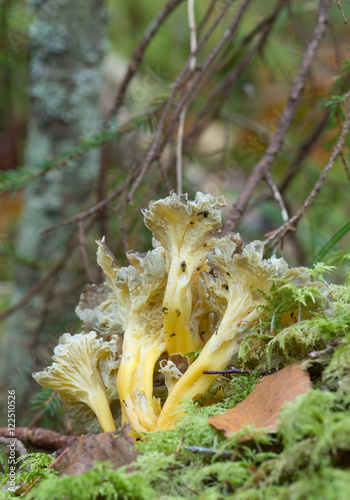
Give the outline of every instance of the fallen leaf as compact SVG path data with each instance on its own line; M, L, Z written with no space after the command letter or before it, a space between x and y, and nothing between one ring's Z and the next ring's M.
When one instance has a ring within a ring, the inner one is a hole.
M112 431L95 435L89 434L75 438L73 442L51 465L55 470L59 471L59 475L76 475L87 471L91 469L95 461L103 461L110 460L113 464L112 468L117 468L131 463L139 453L134 449L134 438L128 434L132 427L127 424L116 431Z
M263 377L258 383L250 395L234 408L229 410L223 414L209 417L209 422L215 427L220 430L224 430L226 438L243 429L249 424L254 424L256 428L268 428L272 432L276 432L277 428L277 423L281 408L284 403L294 400L297 395L307 392L311 386L311 382L307 373L304 372L298 364L292 364L273 374ZM249 439L249 436L244 436L242 440Z

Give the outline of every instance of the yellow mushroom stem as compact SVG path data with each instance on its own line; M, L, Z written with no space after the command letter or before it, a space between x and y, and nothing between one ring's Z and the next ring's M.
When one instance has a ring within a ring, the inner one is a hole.
M88 405L96 415L101 426L104 432L107 432L116 430L115 422L114 421L105 391L99 387L98 387L93 394L92 392L87 402Z
M242 303L243 307L237 309L232 313L228 307L230 313L225 315L217 332L208 341L203 348L199 356L175 385L168 397L159 416L157 430L165 430L173 428L177 419L183 414L178 410L185 397L193 400L205 394L219 375L215 375L203 374L203 371L220 370L224 369L232 357L239 349L240 342L245 335L249 324L258 318L258 313L255 308L248 316L246 311L242 315L242 309L246 309ZM240 318L245 322L239 323Z
M191 270L186 262L177 256L172 260L169 271L168 280L163 302L163 320L166 344L166 349L169 354L179 353L186 354L200 349L203 345L196 342L189 328L190 322L192 303L192 295L190 282L192 275Z
M124 333L123 351L121 361L116 377L117 386L122 408L122 423L129 422L136 432L147 432L155 429L160 409L159 402L153 398L153 377L154 367L158 359L165 350L164 334L161 330L150 335L141 327L128 329Z

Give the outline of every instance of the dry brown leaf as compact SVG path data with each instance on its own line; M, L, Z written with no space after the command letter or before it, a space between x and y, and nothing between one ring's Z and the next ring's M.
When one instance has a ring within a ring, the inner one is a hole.
M139 452L134 449L134 438L128 434L132 427L127 424L118 430L94 435L90 434L78 437L71 444L51 465L55 470L59 471L59 475L76 475L87 471L91 469L95 460L103 461L110 460L113 464L113 468L117 468L129 464L134 461Z
M277 428L277 422L282 405L287 402L294 400L297 395L307 392L311 386L311 382L307 373L304 372L298 364L292 364L274 374L263 377L258 383L250 395L233 409L229 410L223 414L209 417L209 422L215 427L220 430L224 430L226 438L243 429L249 424L254 424L256 428L269 428L271 432L276 432ZM242 440L250 439L246 435Z

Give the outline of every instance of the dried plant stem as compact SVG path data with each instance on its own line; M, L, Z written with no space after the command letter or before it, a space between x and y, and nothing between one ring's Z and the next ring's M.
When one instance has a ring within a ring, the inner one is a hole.
M300 220L307 210L320 190L324 182L329 171L332 167L338 155L341 155L345 140L349 131L350 125L350 106L348 106L347 115L337 142L333 149L329 159L327 163L319 177L319 178L300 210L280 227L276 231L272 232L265 242L265 246L273 242L271 246L273 248L283 239L288 232L295 229ZM350 98L350 91L346 95Z
M266 172L264 176L265 180L267 184L271 190L273 196L279 207L280 208L283 221L286 222L289 218L288 213L281 194L279 191L270 174L270 172Z
M184 106L181 112L179 120L177 143L177 150L176 148L177 156L176 168L177 178L177 193L182 194L182 155L183 137L185 121L187 110L187 106ZM189 65L189 69L191 72L195 69L196 63L197 38L194 7L194 0L188 0L188 18L190 33L190 51L191 53Z

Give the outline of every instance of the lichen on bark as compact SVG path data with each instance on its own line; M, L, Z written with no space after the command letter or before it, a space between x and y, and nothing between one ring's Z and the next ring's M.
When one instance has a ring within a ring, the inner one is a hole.
M28 31L30 37L29 94L31 98L31 114L28 129L25 156L25 166L32 166L69 148L74 148L80 138L97 133L101 130L102 118L100 111L101 63L103 57L106 20L103 0L85 0L45 2L40 0L27 0L28 7L33 9L33 19ZM100 150L93 150L85 155L75 158L62 168L48 172L42 180L33 183L25 188L25 205L16 240L16 252L27 262L17 263L15 302L25 294L44 274L64 249L72 231L65 229L52 232L49 237L39 232L42 227L49 226L81 210L94 191L98 174ZM7 322L1 340L1 355L0 376L3 388L16 389L18 420L21 416L21 408L25 408L28 402L30 377L35 361L37 341L50 333L40 315L45 299L47 288L25 308L19 311ZM66 275L55 283L55 288L65 298L71 285L71 279ZM7 395L6 389L0 397L0 412L4 414ZM50 324L57 313L62 316L62 311L50 310Z

